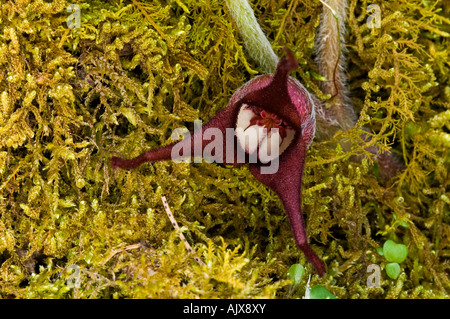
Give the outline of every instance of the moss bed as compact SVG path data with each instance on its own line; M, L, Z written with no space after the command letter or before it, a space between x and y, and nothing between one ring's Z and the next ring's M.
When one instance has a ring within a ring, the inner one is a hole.
M2 1L0 9L0 298L301 298L311 273L311 285L322 285L339 298L448 298L450 287L450 33L450 2L425 0L375 1L381 8L382 28L367 28L367 1L349 0L346 40L350 97L360 117L355 128L337 134L330 140L313 142L308 151L303 184L303 204L311 246L326 263L326 276L320 279L295 244L284 210L276 195L254 179L247 167L233 168L218 164L158 162L129 171L111 169L109 160L115 153L130 157L171 142L171 131L182 126L192 131L195 119L206 121L226 106L234 91L262 70L250 59L230 15L222 1L209 0L95 1L71 1L18 0ZM316 74L314 43L322 5L319 1L251 0L256 16L276 52L281 56L285 45L293 51L301 66L293 74L317 97L324 100ZM363 126L371 131L373 144L396 155L406 168L389 181L383 179L380 170L359 139ZM384 270L388 262L380 251L387 239L407 246L408 252L397 279L391 279ZM200 265L185 248L165 211L160 197L165 196L182 231L205 265ZM306 273L298 289L291 291L287 273L291 265L301 263ZM67 28L68 7L72 2L80 7L80 28ZM380 265L380 287L367 287L368 266ZM348 152L336 146L342 138L353 142ZM68 284L75 273L79 278L76 286Z

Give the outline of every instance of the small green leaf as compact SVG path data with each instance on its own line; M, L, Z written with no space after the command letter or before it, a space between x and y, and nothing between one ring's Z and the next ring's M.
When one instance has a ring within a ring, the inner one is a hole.
M409 228L409 224L405 221L403 219L400 223L400 227L401 226L405 228Z
M304 272L304 268L302 265L298 264L294 264L289 268L288 273L288 279L293 281L293 286L297 286L301 282Z
M319 285L315 285L317 286L312 287L310 291L310 298L313 299L336 299L336 296L335 296L327 289L323 286Z
M385 257L387 261L392 262L400 263L404 261L406 259L408 251L406 246L402 244L397 244L393 241L391 240L387 240L384 244L383 248L383 252Z
M398 263L394 262L395 263L390 263L386 265L386 272L389 277L393 279L396 279L399 275L401 271L400 265Z
M376 249L377 253L382 256L384 255L383 250L384 249L380 247Z

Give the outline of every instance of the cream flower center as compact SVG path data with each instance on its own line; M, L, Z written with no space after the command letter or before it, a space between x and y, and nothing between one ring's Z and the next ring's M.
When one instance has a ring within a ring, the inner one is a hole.
M286 123L275 114L265 111L258 107L243 104L240 109L237 117L236 130L236 136L240 146L248 154L253 154L257 151L258 159L263 163L267 163L280 156L292 142L294 140L295 130Z

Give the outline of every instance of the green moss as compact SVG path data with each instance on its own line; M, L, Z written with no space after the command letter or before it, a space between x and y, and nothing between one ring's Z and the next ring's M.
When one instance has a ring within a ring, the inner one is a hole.
M240 36L221 2L211 1L73 1L81 6L81 28L66 28L68 1L16 0L3 3L0 9L0 114L0 296L20 298L257 298L298 298L305 295L306 275L295 294L290 296L287 272L292 264L303 264L307 276L314 272L294 242L286 216L276 196L253 178L247 168L232 169L218 165L163 162L146 164L133 171L111 171L108 158L118 152L129 157L170 142L170 132L179 127L193 128L194 119L208 120L219 110L224 108L234 91L262 69L247 54ZM450 78L449 5L444 1L381 1L382 29L367 29L365 2L350 1L347 39L350 85L353 103L361 114L356 128L337 134L332 140L313 143L308 152L303 188L304 206L311 245L327 264L326 278L311 277L311 286L322 284L338 298L421 298L448 297L450 289L449 274L450 196L448 180L450 163L449 123ZM285 44L293 50L301 66L295 74L318 98L325 98L318 88L314 61L314 41L322 5L318 2L260 1L252 3L260 24L278 53ZM367 288L367 265L387 263L376 251L388 240L408 246L408 256L397 279L390 279L383 270L379 288ZM359 139L362 125L370 129L374 138L369 142L400 156L407 168L389 182L374 174L374 163ZM187 239L207 266L198 265L179 239L164 210L160 197L165 195ZM79 266L80 287L72 288L67 282L72 274L69 265ZM344 138L353 144L348 153L335 145ZM352 161L354 156L364 156L363 162Z

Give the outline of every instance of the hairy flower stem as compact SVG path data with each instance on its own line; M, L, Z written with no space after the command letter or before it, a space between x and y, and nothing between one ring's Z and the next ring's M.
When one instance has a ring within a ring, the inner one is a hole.
M318 116L317 125L317 137L321 140L331 139L335 133L340 130L346 130L354 126L356 122L356 114L347 96L346 88L344 42L346 14L347 0L327 0L327 2L322 2L323 8L316 38L315 50L317 55L316 60L320 74L328 80L320 82L320 86L323 92L331 96L330 101L326 101L327 105L317 109Z
M251 57L258 62L265 72L270 73L274 73L276 69L279 59L273 50L267 38L263 32L254 14L254 12L247 0L226 0L227 5L245 43L245 45Z

